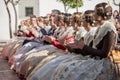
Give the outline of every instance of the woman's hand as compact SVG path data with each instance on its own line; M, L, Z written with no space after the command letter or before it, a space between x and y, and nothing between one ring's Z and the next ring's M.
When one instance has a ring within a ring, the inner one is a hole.
M32 28L31 31L34 36L37 37L39 36L39 33L36 29Z
M66 41L66 45L72 48L78 48L77 45L77 41L76 40L72 40L74 41L69 43L67 42Z
M50 43L54 40L56 39L54 37L45 35L44 38L44 40Z
M77 42L77 47L81 49L83 49L83 48L85 44L84 45L84 40L80 40L78 41Z
M78 48L83 49L84 45L84 41L82 40L74 40L73 43L66 44L66 45L71 47L72 48Z

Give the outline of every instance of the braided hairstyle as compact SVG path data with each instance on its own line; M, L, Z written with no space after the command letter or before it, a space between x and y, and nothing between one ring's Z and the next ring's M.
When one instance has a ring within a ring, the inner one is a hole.
M95 20L94 19L94 11L92 10L88 10L84 12L84 18L87 23L90 23L91 26L93 24Z
M73 21L79 25L80 26L81 26L82 18L82 13L80 12L76 13L74 13L73 17Z
M100 16L105 20L107 20L111 18L112 14L112 8L109 3L102 2L104 3L100 3L95 6L95 10L98 16Z
M63 15L65 15L64 20L63 20L65 24L67 24L68 27L70 24L70 15L66 13Z

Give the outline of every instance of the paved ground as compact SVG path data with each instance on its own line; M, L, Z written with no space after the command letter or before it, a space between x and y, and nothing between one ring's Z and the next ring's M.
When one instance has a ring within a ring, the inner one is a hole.
M15 72L11 70L10 71L10 67L7 63L7 60L4 60L1 56L0 54L0 80L19 80ZM0 48L1 49L1 46ZM0 52L1 54L1 51Z

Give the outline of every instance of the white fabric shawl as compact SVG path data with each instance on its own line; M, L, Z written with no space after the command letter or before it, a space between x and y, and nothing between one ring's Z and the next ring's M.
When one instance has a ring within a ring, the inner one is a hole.
M115 26L108 21L105 21L104 24L99 27L96 32L97 32L95 36L95 39L93 41L93 48L97 48L96 47L103 38L106 34L107 36L107 33L112 31L115 32L115 33L117 37L117 32Z

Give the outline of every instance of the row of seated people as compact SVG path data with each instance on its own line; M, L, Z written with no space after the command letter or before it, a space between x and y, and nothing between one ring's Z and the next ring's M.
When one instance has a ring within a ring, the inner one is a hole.
M120 76L117 72L116 67L113 62L109 57L109 52L115 49L117 42L116 43L117 37L117 33L115 25L111 22L112 8L109 4L110 3L100 3L95 6L95 10L87 10L83 13L74 13L73 15L60 13L55 14L53 13L50 15L46 17L41 17L37 18L34 16L30 17L30 19L21 22L20 28L22 28L14 35L16 35L20 37L10 40L6 45L2 51L2 56L6 59L8 59L8 63L11 67L18 75L18 77L22 80L119 80L119 76Z

